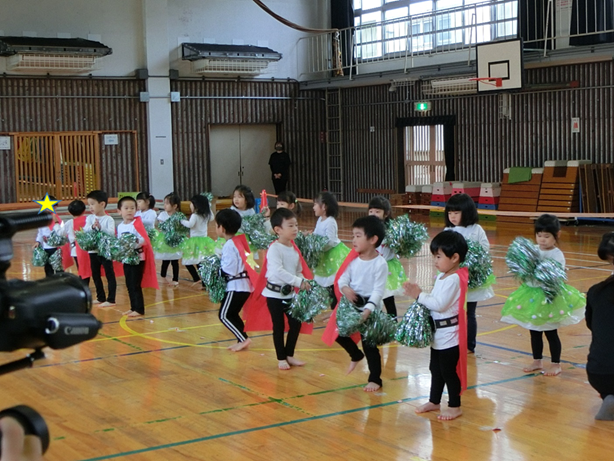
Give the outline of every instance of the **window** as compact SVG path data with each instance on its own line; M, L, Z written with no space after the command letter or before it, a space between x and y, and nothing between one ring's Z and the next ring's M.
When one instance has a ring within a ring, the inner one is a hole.
M353 0L356 28L357 57L364 59L379 58L385 55L408 51L412 53L454 49L473 44L514 37L517 35L518 0Z

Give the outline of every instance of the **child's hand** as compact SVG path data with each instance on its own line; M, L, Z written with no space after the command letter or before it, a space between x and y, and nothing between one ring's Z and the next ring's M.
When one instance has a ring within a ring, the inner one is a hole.
M350 302L355 303L357 299L357 296L354 290L353 290L348 286L341 288L341 291L346 297Z
M409 282L404 282L403 285L404 291L406 295L411 297L415 299L417 299L422 291L420 287L417 284Z
M40 247L40 243L37 242L37 243L32 246L32 248L33 250L39 247Z
M313 233L313 230L307 230L302 233L305 235L309 235Z
M365 308L362 313L361 317L361 321L363 322L367 320L371 314L371 310Z
M303 280L300 287L301 290L311 290L311 285L307 282L309 281Z
M43 236L43 240L46 244L48 240L48 236Z
M264 217L269 218L271 214L270 212L270 208L267 206L261 208L260 213L264 215Z
M98 220L95 220L93 224L92 225L92 229L99 230L101 229L101 226Z

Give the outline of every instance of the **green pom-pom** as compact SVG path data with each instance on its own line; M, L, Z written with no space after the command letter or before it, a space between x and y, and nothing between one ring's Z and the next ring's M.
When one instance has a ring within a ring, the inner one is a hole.
M362 318L361 313L358 308L351 303L344 295L340 301L337 310L336 317L339 336L347 337L360 330L362 322Z
M315 269L319 264L325 248L328 242L328 237L319 235L313 233L309 234L303 234L300 230L295 242L308 266L312 269Z
M312 323L317 315L330 309L331 297L329 290L313 281L308 281L312 288L309 290L301 290L294 296L290 305L288 313L294 318L302 322Z
M214 198L213 194L210 192L203 192L199 195L205 196L208 199L210 206L212 205Z
M108 234L104 232L100 232L98 238L98 254L106 259L113 260L113 248L116 244L117 237L113 235Z
M68 243L68 239L60 234L54 230L55 231L52 231L48 238L46 243L50 246L57 247L55 248L60 247Z
M198 267L198 270L205 287L208 291L210 300L214 303L220 303L224 297L227 283L222 274L221 265L221 261L219 257L214 255L205 258Z
M407 215L403 215L389 221L387 225L387 230L385 238L382 244L390 248L393 252L401 257L408 258L417 254L421 249L424 242L428 239L428 235L426 227L422 224L411 221Z
M468 267L469 277L468 288L472 289L480 287L485 284L493 273L492 262L489 252L481 245L477 242L471 240L467 240L468 250L465 260L459 267Z
M98 250L98 240L100 232L98 231L84 232L86 231L75 231L75 237L77 242L80 248L85 251L94 251Z
M386 344L394 340L397 329L397 324L392 317L380 309L375 309L363 324L361 328L362 337L362 341L372 346L376 346Z
M434 331L433 330L433 323L429 309L416 301L409 308L398 326L395 338L400 344L410 347L423 348L430 346L433 340Z
M181 220L185 220L186 216L181 212L175 212L166 221L159 223L159 228L164 234L164 240L167 245L173 248L178 247L189 234L189 229L181 224Z
M55 272L61 272L64 270L63 268L62 249L58 248L49 258L49 262Z
M545 292L546 301L550 303L561 292L567 279L564 267L558 262L548 258L542 259L540 252L534 243L528 239L521 237L517 237L511 244L506 255L506 262L511 273L523 283L527 283L533 286L541 288Z
M158 233L157 229L154 227L149 226L145 226L146 231L151 242L154 242Z
M49 258L47 252L40 246L38 246L34 248L32 258L32 265L38 267L43 267L47 263Z
M270 234L266 229L264 224L265 218L261 213L250 216L243 217L241 228L247 237L251 246L252 246L258 250L265 250L278 238L275 236Z
M129 233L124 233L119 238L114 241L111 249L113 260L126 264L133 265L140 265L140 258L138 249L139 245L138 237L136 235Z

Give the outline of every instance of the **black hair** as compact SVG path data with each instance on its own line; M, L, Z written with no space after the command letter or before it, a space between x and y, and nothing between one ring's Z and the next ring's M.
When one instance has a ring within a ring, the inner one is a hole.
M181 205L181 199L179 195L174 192L171 192L164 197L164 200L169 202L172 205L176 205L178 209L178 211Z
M377 237L375 248L379 247L383 240L385 236L386 230L383 221L375 216L364 216L355 220L351 228L363 229L365 236L369 239L375 236Z
M376 196L371 199L368 205L368 209L376 209L384 211L384 222L387 222L393 218L391 218L392 210L391 204L389 200L382 196Z
M128 201L134 202L136 208L136 206L137 202L135 198L131 196L123 196L117 203L117 208L119 211L122 207L123 203L127 202Z
M245 185L239 185L234 188L233 194L234 199L234 193L238 191L246 200L246 209L254 208L255 204L255 200L253 192L251 188Z
M430 245L430 250L433 255L436 255L440 249L449 259L455 254L459 254L459 263L464 262L468 249L467 243L464 237L459 233L452 230L447 230L441 232L434 237Z
M190 200L194 207L195 213L203 217L204 218L208 219L211 213L211 209L209 201L207 197L203 195L200 194L193 196Z
M325 212L327 217L331 217L336 218L339 212L339 206L335 195L327 191L323 191L318 194L314 199L314 203L315 202L325 205Z
M448 212L459 211L461 212L461 219L460 226L465 227L475 224L479 221L479 217L475 203L469 195L463 193L452 195L446 204L444 215L446 227L455 227L450 221L448 216Z
M277 145L281 145L281 150L283 151L285 147L283 143L284 142L278 141L276 141L275 146L276 149Z
M92 199L98 202L104 202L105 204L105 209L108 202L108 196L107 192L100 190L93 190L88 193L86 197L88 199Z
M229 208L220 210L215 217L216 224L220 226L224 229L226 234L235 235L239 230L241 226L242 222L242 218L240 214L236 211Z
M278 208L272 215L270 219L271 226L274 230L276 226L277 227L282 227L284 220L288 220L296 217L295 213L291 210L286 208Z
M534 233L546 232L552 234L556 241L558 242L558 233L560 232L561 228L560 222L556 216L548 214L543 214L536 219L534 225Z
M293 192L289 191L283 191L278 194L277 201L281 201L285 202L289 204L294 204L295 206L293 210L298 217L301 213L302 207L296 196Z
M68 206L68 212L73 216L80 216L85 212L86 208L85 203L81 200L73 200Z
M153 195L149 194L149 192L140 192L139 194L138 192L136 199L139 200L148 201L148 209L154 209L155 205L155 199Z
M611 261L614 257L614 232L608 232L603 235L597 251L598 257L602 260L607 261Z

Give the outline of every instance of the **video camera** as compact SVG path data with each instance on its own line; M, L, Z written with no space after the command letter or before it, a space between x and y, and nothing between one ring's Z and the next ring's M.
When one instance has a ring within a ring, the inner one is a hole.
M68 273L61 273L36 281L6 280L6 273L13 257L12 236L20 231L48 226L53 218L50 213L20 213L18 214L0 214L0 352L9 352L21 349L34 349L33 353L22 359L0 366L0 375L24 368L31 367L34 361L45 357L42 348L64 349L95 337L102 325L91 313L91 294L80 278ZM0 416L14 416L22 425L27 434L34 434L41 438L44 453L49 444L49 436L45 422L37 412L26 406L21 405L0 412Z

